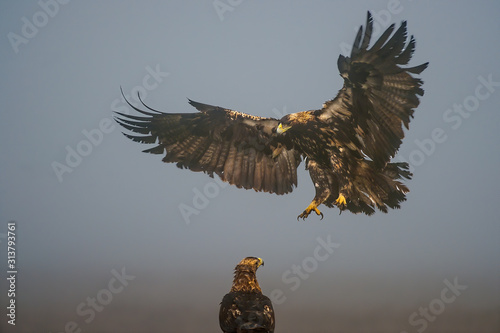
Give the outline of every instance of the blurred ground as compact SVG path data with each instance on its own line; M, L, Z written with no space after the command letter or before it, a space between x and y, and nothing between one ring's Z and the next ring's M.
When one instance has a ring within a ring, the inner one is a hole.
M426 332L500 332L498 290L489 291L478 284L458 280L458 285L467 286L456 298L451 291L442 293L446 285L441 281L412 289L408 285L418 286L422 282L435 280L422 277L416 280L378 276L333 276L332 280L309 278L295 291L285 288L282 281L264 279L260 282L265 293L270 295L273 289L281 288L286 298L281 304L275 304L276 318L276 332L393 332L397 333ZM107 288L109 277L103 276L101 281L79 283L80 289L65 288L66 292L49 296L55 285L67 284L66 277L59 275L39 286L38 293L31 292L29 297L19 297L17 325L14 331L11 326L1 332L49 332L54 333L65 332L131 332L220 332L218 325L218 314L219 302L230 286L231 276L204 276L200 274L181 275L177 280L161 280L161 276L142 272L121 291L113 295L108 304L90 314L92 308L87 301L87 297L104 300L108 302L102 290ZM448 304L438 300L442 298L454 300ZM412 325L408 319L415 312ZM176 284L180 286L172 293L172 287ZM418 313L422 307L427 314ZM453 276L448 281L453 284ZM81 314L76 313L79 306Z

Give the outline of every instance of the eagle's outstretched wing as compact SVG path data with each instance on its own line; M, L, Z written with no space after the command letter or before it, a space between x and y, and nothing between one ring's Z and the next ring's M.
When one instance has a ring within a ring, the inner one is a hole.
M300 154L292 149L288 149L273 141L273 131L278 125L278 120L270 118L262 118L231 110L200 103L189 100L189 103L200 111L196 113L164 113L150 108L143 103L148 110L142 110L129 103L132 108L144 116L139 116L117 113L116 121L125 128L140 135L123 134L136 142L158 145L143 151L155 154L166 153L163 162L176 162L179 168L187 168L193 171L203 171L211 176L215 173L223 180L240 187L279 194L284 194L292 191L293 187L297 185L297 167L301 161Z
M350 133L338 133L336 139L343 140L342 145L348 147L356 147L374 161L375 165L382 167L396 154L404 136L402 124L407 128L414 109L418 106L419 102L417 95L423 96L422 81L410 74L419 74L427 67L428 63L408 68L401 67L409 62L415 48L415 40L412 35L406 47L407 34L406 21L402 22L400 28L390 37L395 27L393 23L369 50L373 24L371 15L368 11L365 31L360 27L354 42L350 57L338 56L338 67L341 75L344 79L344 85L335 99L326 102L318 114L321 119L330 123L341 132L345 130L354 131L354 136Z

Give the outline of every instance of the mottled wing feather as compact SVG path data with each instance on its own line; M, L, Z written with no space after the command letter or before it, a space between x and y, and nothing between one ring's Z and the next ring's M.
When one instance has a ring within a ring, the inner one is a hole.
M236 327L235 320L241 313L237 308L234 302L234 295L231 293L225 295L222 300L219 312L219 322L221 329L225 332L236 332Z
M232 292L225 295L221 303L219 314L219 321L221 329L225 332L253 331L258 332L274 332L275 324L275 319L274 310L270 299L265 295L254 293L244 293Z
M200 112L196 113L164 113L145 106L148 110L143 110L130 104L141 116L117 113L116 122L135 135L123 133L129 138L137 142L158 145L143 152L157 154L167 153L162 161L175 164L180 168L185 168L195 171L202 171L212 176L216 174L223 180L242 188L279 194L290 193L297 184L297 167L301 161L300 153L292 149L282 149L280 154L273 158L272 153L278 144L273 141L275 134L272 130L279 124L277 119L257 117L235 111L196 102L189 100L190 104L197 108Z
M415 48L415 40L412 35L407 45L407 29L405 21L393 34L395 26L391 25L374 44L370 49L368 49L372 33L372 16L368 13L365 31L361 27L355 39L350 57L339 56L338 63L339 71L344 80L344 85L335 99L328 101L318 113L321 119L326 121L342 131L354 131L354 133L339 133L339 137L344 137L346 141L340 144L361 150L379 166L385 165L397 152L404 136L403 125L407 128L419 101L418 96L424 95L421 87L422 81L410 74L419 74L427 67L428 63L409 68L403 68L399 65L405 65L409 62Z

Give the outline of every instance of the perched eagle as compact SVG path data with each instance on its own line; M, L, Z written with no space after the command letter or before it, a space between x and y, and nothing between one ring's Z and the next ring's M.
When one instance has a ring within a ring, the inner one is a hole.
M371 216L376 207L385 213L390 208L399 208L409 190L400 180L411 178L408 163L391 163L404 137L403 125L408 129L414 110L419 104L419 96L423 96L422 81L414 76L421 73L427 66L428 62L414 67L401 67L408 63L415 49L415 40L412 35L407 43L407 29L405 20L394 33L395 25L391 25L369 49L373 24L372 15L368 12L365 30L361 26L355 39L350 57L338 56L338 67L345 84L335 98L324 103L321 109L300 112L287 115L280 119L258 117L224 108L188 100L200 112L194 113L162 113L143 104L147 111L128 104L143 116L118 113L117 122L127 129L140 135L124 135L137 142L158 145L143 152L166 155L162 161L169 163L176 163L177 167L219 176L222 180L241 188L280 194L290 193L297 184L297 168L303 158L317 192L311 203L298 217L305 219L312 211L324 217L317 207L321 204L357 213L362 212Z
M270 333L274 332L275 323L273 306L269 298L263 295L256 278L256 272L259 266L264 265L262 258L248 257L242 260L235 268L234 279L230 292L224 296L220 306L219 319L220 326L223 332L227 333L254 332Z

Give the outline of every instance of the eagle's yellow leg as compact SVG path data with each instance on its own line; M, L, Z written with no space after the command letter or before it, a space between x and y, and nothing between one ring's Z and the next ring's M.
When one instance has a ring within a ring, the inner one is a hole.
M339 194L338 198L336 199L335 204L338 206L346 205L347 204L346 199L342 194Z
M313 200L309 206L297 217L297 219L298 221L300 217L301 218L304 220L308 217L311 211L314 211L319 217L320 215L322 220L323 219L323 215L319 210L317 207L318 207L319 203L315 200Z

